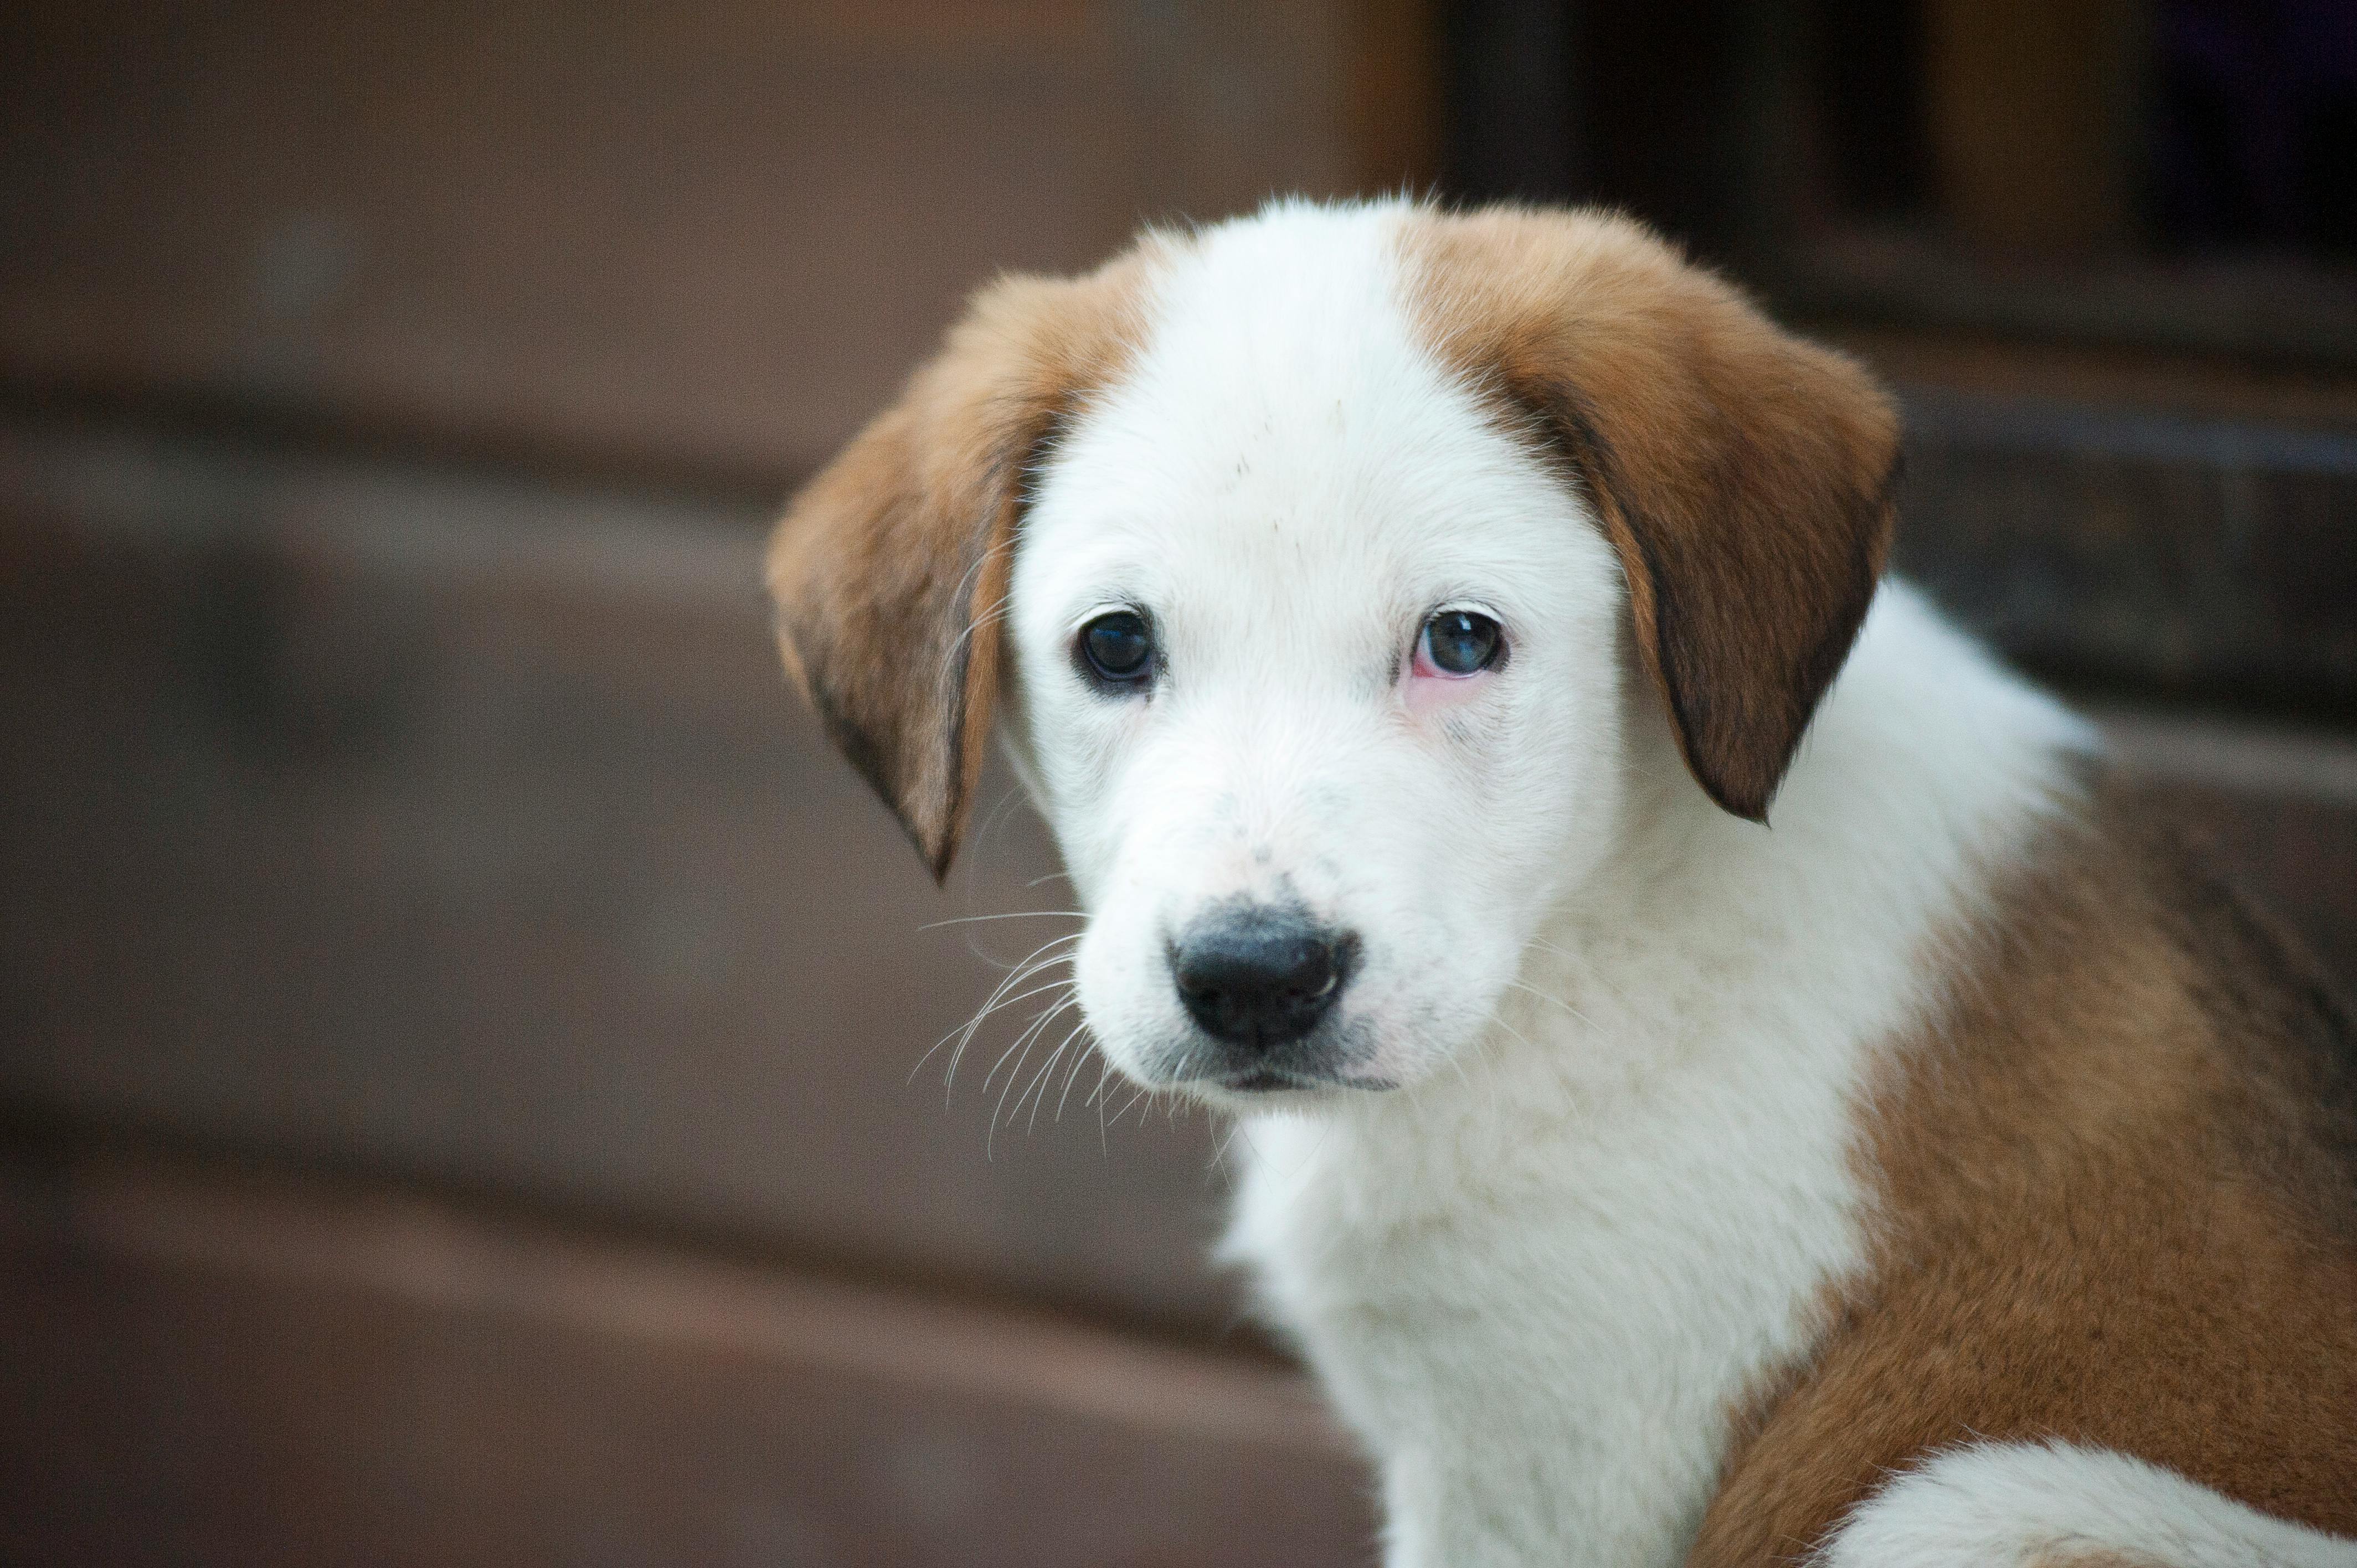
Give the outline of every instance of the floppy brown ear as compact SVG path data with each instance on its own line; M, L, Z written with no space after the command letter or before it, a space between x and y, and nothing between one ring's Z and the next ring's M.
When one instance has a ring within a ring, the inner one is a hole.
M1889 549L1898 440L1897 414L1871 377L1846 358L1781 332L1729 285L1682 259L1635 224L1600 214L1493 210L1423 219L1407 242L1420 274L1420 306L1435 346L1483 388L1509 398L1523 423L1534 413L1577 474L1625 570L1639 656L1665 703L1686 765L1710 797L1731 813L1761 822L1818 702L1843 662L1868 607Z
M898 403L879 415L791 501L772 539L767 568L784 660L839 747L893 810L937 879L945 875L965 827L987 746L1003 652L999 628L1027 472L1060 418L1114 371L1128 339L1141 261L1134 255L1082 280L1006 279L978 295L937 357L915 374Z

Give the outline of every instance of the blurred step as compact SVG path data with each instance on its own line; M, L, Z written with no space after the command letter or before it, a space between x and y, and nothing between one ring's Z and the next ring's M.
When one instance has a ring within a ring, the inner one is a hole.
M974 1015L1003 971L1071 922L999 917L1067 903L1028 812L992 810L949 897L934 888L896 826L785 690L757 578L764 509L638 499L515 480L101 436L0 445L0 1098L66 1115L363 1169L391 1169L731 1234L788 1239L811 1256L920 1277L996 1281L1020 1294L1123 1317L1224 1324L1233 1301L1203 1262L1218 1204L1206 1128L1106 1094L1077 1044L1044 1075L1063 1030L1001 1057L1053 994L1027 994L979 1033L945 1092L952 1047L927 1050Z
M781 1270L355 1187L82 1150L59 1161L0 1165L0 1558L12 1562L279 1568L357 1563L500 1568L582 1563L952 1568L1266 1563L1275 1568L1372 1562L1373 1518L1363 1472L1299 1375L1250 1359L1170 1348L1051 1319L847 1285Z
M1095 5L1067 0L939 5L702 0L650 7L519 3L462 27L428 7L311 8L233 0L198 7L117 6L99 27L72 8L12 6L1 19L0 386L264 409L291 424L684 472L791 473L819 461L887 401L974 290L1005 270L1084 271L1125 243L1140 222L1249 210L1275 190L1393 189L1430 177L1432 71L1417 5Z
M2357 427L2356 424L2260 419L2018 396L1902 381L1907 433L1897 565L2013 658L2048 676L2304 711L2341 725L2357 725Z

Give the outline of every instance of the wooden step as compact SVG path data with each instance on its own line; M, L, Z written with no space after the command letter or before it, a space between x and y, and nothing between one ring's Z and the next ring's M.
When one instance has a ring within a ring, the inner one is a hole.
M86 1150L33 1159L18 1147L0 1168L0 1558L10 1562L272 1568L312 1564L829 1566L1341 1564L1372 1562L1373 1519L1362 1470L1298 1374L1247 1357L1172 1348L1030 1314L841 1283L791 1270L360 1187Z
M1898 565L2013 657L2050 676L2306 711L2357 726L2357 428L2205 416L1902 383L1908 428Z

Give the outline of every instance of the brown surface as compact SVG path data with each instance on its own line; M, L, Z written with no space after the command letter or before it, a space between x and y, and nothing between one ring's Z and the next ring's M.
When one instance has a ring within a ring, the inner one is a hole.
M978 1035L944 1107L942 1036L970 1015L1003 970L1070 922L1009 918L928 929L941 920L1067 906L1035 825L994 775L965 871L938 893L887 813L825 744L779 672L757 578L765 508L743 515L381 468L190 460L173 447L0 448L0 485L70 529L0 531L0 1101L362 1168L387 1168L794 1245L813 1254L1216 1331L1231 1320L1230 1291L1204 1264L1219 1197L1205 1122L1140 1103L1102 1133L1094 1063L1070 1052L1050 1080L1037 1076L1057 1036L989 1075L1046 995L1024 999Z
M1810 323L1805 329L1866 361L1887 381L1922 392L2066 405L2105 407L2240 423L2357 433L2357 377L2343 370L2269 366L2237 360L2148 350L2028 343L1981 334Z
M1818 320L1885 324L2000 338L2020 342L2208 357L2223 363L2309 369L2345 378L2357 361L2357 274L2346 266L2295 256L2103 254L2062 260L2024 258L1999 265L1940 234L1913 228L1859 225L1825 226L1774 261L1770 274L1751 281L1769 284L1778 299Z
M2345 725L2357 702L2357 435L2075 403L2055 403L1901 386L1908 427L1897 568L1928 585L1969 625L2047 673L2302 708Z
M1424 5L1234 0L1125 7L1028 0L947 6L698 0L686 5L296 6L260 0L107 0L71 6L11 6L0 23L0 376L27 385L204 396L468 444L772 475L807 471L883 402L971 291L1003 268L1066 271L1095 264L1146 219L1222 217L1286 188L1329 194L1388 188L1430 173L1434 114Z
M1372 1519L1362 1474L1297 1375L1256 1363L1148 1346L1050 1320L855 1289L793 1273L353 1188L88 1155L0 1171L0 1555L15 1562L260 1565L317 1563L941 1564L1343 1564L1372 1560Z

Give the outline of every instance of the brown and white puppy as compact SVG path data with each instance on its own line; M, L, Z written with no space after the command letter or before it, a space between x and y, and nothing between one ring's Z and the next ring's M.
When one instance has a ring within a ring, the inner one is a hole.
M1850 361L1779 333L1731 290L1619 220L1512 209L1453 215L1400 203L1289 205L1189 237L1155 235L1093 276L988 290L940 355L789 510L770 558L788 664L938 874L953 854L995 727L1055 832L1091 920L1075 957L1076 993L1102 1051L1125 1075L1238 1114L1249 1159L1230 1240L1382 1468L1394 1563L2023 1564L2357 1564L2357 1048L2349 1022L2249 914L2121 809L2087 729L1988 660L1904 585L1883 581L1898 424L1885 396Z

